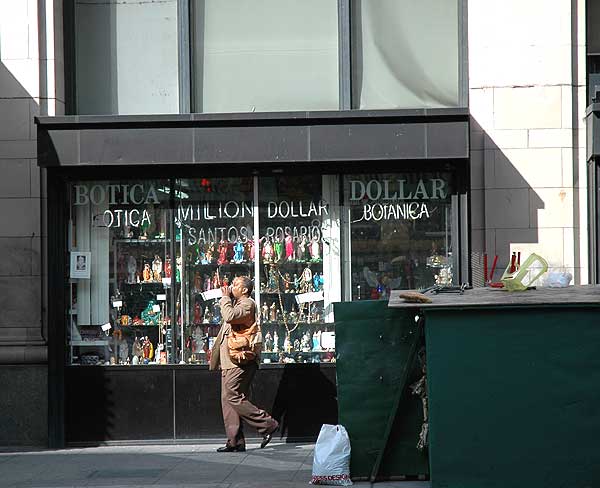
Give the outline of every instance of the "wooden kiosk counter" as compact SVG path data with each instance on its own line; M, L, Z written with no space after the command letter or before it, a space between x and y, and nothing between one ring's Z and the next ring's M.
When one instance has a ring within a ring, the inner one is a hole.
M392 291L389 307L414 310L424 317L429 408L429 465L432 488L537 487L600 487L600 286L572 286L567 288L539 288L518 293L486 288L467 290L462 295L453 293L426 293L433 301L429 304L406 303L399 297L400 291Z

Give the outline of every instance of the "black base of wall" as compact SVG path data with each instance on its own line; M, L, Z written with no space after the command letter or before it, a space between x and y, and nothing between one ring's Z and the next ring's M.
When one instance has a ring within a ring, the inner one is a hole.
M26 448L34 448L47 447L48 443L48 369L46 365L0 365L0 385L2 385L2 392L0 399L0 445L5 447Z
M65 424L67 445L90 444L114 441L137 442L141 440L153 442L223 440L224 432L220 401L220 372L212 372L203 367L155 366L133 367L66 367L66 401ZM262 366L255 377L250 394L251 401L269 412L280 421L282 427L280 434L289 442L307 442L316 440L322 423L337 423L337 411L335 367L329 364L291 364ZM248 428L248 439L257 435Z

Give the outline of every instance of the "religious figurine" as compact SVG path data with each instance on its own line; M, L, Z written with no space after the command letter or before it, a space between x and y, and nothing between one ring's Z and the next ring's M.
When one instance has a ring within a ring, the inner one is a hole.
M213 289L212 282L212 281L209 275L205 273L204 278L204 291L207 291Z
M143 275L143 280L144 282L148 282L152 281L152 274L150 266L150 264L145 262L142 277Z
M261 316L262 322L266 323L268 321L269 315L269 307L266 303L262 305L261 310Z
M277 308L275 302L273 302L270 307L270 311L269 318L271 322L276 322L277 320Z
M152 264L153 278L155 282L162 282L162 261L159 255L155 255L155 257Z
M301 346L301 342L299 339L295 339L293 342L293 350L296 351L300 351Z
M296 257L297 261L304 261L305 259L307 244L307 240L306 235L302 235L297 247Z
M193 323L196 324L200 324L202 321L202 308L199 302L196 302L194 306L194 314Z
M149 300L149 301L145 309L140 314L143 321L144 325L153 325L153 326L157 325L160 317L160 313L155 312L154 309L155 304L154 300Z
M272 265L269 270L268 278L267 291L270 292L278 292L279 289L277 272L276 268Z
M194 276L194 292L199 294L202 290L202 279L201 275L199 271L195 271Z
M221 285L218 273L216 270L213 274L212 281L212 289L220 288L221 286Z
M313 332L312 341L312 350L317 351L321 350L321 330L320 330Z
M284 275L284 289L285 293L290 293L291 291L292 280L290 275L288 271Z
M246 246L246 251L248 255L249 262L253 262L255 258L255 245L254 240L255 239L251 238L247 241Z
M203 265L204 264L210 264L212 263L215 251L215 246L214 242L210 241L206 246L205 259L201 261Z
M273 340L271 335L269 331L266 332L264 339L264 347L266 352L272 352L273 346Z
M286 231L286 235L284 240L285 244L285 250L286 260L290 261L294 259L295 257L293 238L289 231Z
M217 264L222 265L227 263L227 256L228 246L227 242L223 239L222 239L219 244L218 249L218 253L219 255L217 260Z
M291 352L291 344L289 336L287 333L284 339L283 348L284 352L288 352L287 353Z
M324 281L322 275L318 272L316 272L313 277L313 283L314 291L318 291L322 290L322 286Z
M137 265L136 258L132 255L131 254L128 256L127 263L128 283L132 284L136 282L136 277Z
M166 364L166 352L164 349L165 347L163 343L159 343L156 348L155 355L158 360L159 364Z
M310 244L309 252L310 252L311 259L313 262L317 262L321 260L320 253L320 245L317 236L314 236L312 241Z
M205 258L205 256L204 245L199 242L198 242L197 246L197 250L195 262L195 265L201 264Z
M220 306L217 300L214 304L213 306L212 323L216 325L221 323L221 313Z
M265 241L263 245L262 253L263 261L266 263L271 263L273 260L274 255L273 246L270 237L265 237Z
M293 278L292 288L292 292L296 292L298 291L299 283L299 279L297 273L294 273Z
M277 331L274 331L273 340L273 352L279 352L279 341Z
M306 267L303 271L300 279L299 290L300 293L304 293L309 292L312 285L312 279L313 275L310 267Z
M273 247L274 247L275 261L275 262L279 262L282 260L283 256L283 252L284 246L281 237L277 237L275 241Z
M234 252L233 263L234 263L238 264L243 262L244 260L244 246L242 242L238 239L235 244L234 247Z
M165 277L169 279L171 278L172 270L171 264L171 260L169 255L167 255L165 261Z
M312 350L311 343L311 336L310 334L307 330L302 337L301 342L301 350L304 352L309 352Z
M152 344L147 335L145 337L142 344L142 346L144 363L146 364L151 361L154 355L153 345Z
M139 360L139 359L143 354L143 352L141 344L137 336L136 336L132 345L132 355Z

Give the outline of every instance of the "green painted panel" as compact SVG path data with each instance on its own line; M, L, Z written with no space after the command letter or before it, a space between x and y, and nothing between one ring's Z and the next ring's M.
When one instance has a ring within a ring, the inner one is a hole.
M416 326L413 312L390 309L384 301L362 301L333 304L336 321L336 364L339 417L339 421L348 431L352 447L351 474L354 479L364 479L370 476L377 457L381 450L384 436L403 376L407 355L416 338ZM428 455L415 449L423 418L420 399L406 392L401 401L379 471L379 479L386 479L402 476L428 475ZM419 378L418 365L411 369L410 384Z
M430 466L432 488L595 487L600 486L600 342L600 320L597 309L585 308L543 309L498 309L492 310L425 310L430 410Z

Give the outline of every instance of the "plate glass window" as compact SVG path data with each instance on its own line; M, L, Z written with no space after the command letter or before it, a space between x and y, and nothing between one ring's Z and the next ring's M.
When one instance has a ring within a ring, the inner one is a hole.
M431 0L409 1L387 0L352 0L353 76L353 107L360 109L420 108L437 107L455 107L459 105L459 0Z
M177 363L177 352L174 346L170 304L171 288L177 272L170 254L169 187L167 181L147 180L143 181L109 181L77 182L70 186L70 223L69 227L71 263L69 286L68 318L69 364L86 365L169 363Z
M192 5L192 25L194 104L196 112L255 112L307 110L338 110L338 37L337 2L333 0L263 0L259 2L250 0L193 0Z

